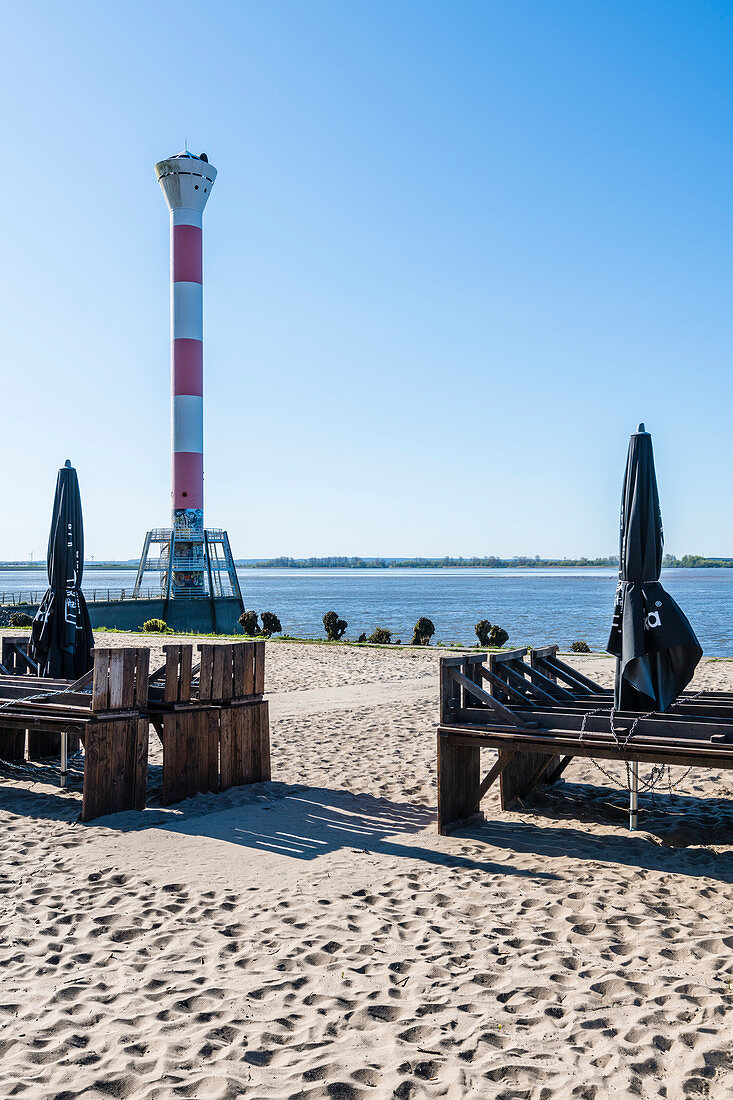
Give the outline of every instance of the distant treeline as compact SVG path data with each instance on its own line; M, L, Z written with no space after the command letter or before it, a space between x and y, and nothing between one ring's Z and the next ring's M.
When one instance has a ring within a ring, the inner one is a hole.
M665 554L663 560L663 565L668 568L728 568L733 567L733 559L729 558L707 558L700 555L685 555L679 559L670 554Z
M255 567L304 569L311 568L345 568L356 569L425 568L429 569L449 567L486 568L583 567L618 567L618 558L614 556L601 558L547 559L520 556L506 559L493 556L484 557L400 558L320 557L300 559L281 557L250 563Z

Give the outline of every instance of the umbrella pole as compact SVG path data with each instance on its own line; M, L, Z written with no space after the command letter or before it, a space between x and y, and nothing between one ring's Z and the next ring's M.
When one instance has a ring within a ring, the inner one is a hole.
M629 831L636 831L638 820L638 761L631 762L630 783L629 827Z
M66 788L67 768L67 759L68 737L67 731L61 731L61 751L60 774L60 788Z

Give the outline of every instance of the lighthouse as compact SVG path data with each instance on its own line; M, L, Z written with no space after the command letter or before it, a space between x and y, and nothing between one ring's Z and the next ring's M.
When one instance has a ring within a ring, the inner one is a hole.
M217 603L233 599L242 609L242 600L227 534L221 529L204 528L203 405L203 213L218 173L204 152L196 156L186 149L155 164L155 172L170 214L171 455L171 527L154 529L147 533L135 587L135 597L143 598L146 572L159 571L160 592L165 601L163 617L168 621L172 609L177 622L201 623L201 603L190 603L187 615L185 602L208 599L212 629L218 630L217 617L230 623L234 608L220 607L217 615ZM150 554L156 545L160 549L157 559Z
M202 232L203 213L217 174L204 152L198 157L185 151L156 164L155 171L170 212L170 273L172 467L172 526L175 532L183 534L203 534L203 249Z

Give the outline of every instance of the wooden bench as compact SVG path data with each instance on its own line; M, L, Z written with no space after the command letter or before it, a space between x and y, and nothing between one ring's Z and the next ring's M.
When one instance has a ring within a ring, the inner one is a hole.
M200 662L194 666L192 645L165 645L165 663L150 675L148 648L94 648L92 673L75 682L24 675L0 675L0 757L11 759L25 730L42 739L56 738L60 745L62 782L64 786L67 739L80 737L85 748L82 818L85 822L106 814L146 807L149 725L152 721L163 743L163 804L169 804L202 793L271 779L268 704L264 696L265 642L199 645Z
M440 672L440 724L438 730L438 829L444 834L469 821L480 819L480 802L495 781L500 780L502 811L531 795L538 784L554 784L575 756L609 760L733 769L733 693L706 692L698 696L685 692L668 712L646 715L635 712L612 712L613 694L558 658L556 645L533 650L527 663L527 650L442 658ZM486 775L481 778L481 748L495 749L498 755Z

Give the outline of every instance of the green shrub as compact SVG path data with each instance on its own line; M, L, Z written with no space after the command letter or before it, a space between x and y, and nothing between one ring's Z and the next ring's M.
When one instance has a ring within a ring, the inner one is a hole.
M572 652L577 653L590 653L591 650L587 642L582 640L578 640L573 642L571 646Z
M485 647L500 648L507 642L509 635L502 627L494 626L486 619L478 622L475 626L475 631L480 646Z
M240 616L238 621L245 634L251 637L260 635L260 631L257 612L251 610L249 611L245 610Z
M28 614L21 612L15 612L10 615L9 620L10 625L14 627L30 627L33 623L33 618Z
M147 633L168 633L168 627L165 621L159 618L155 618L145 621L143 624L143 631Z
M261 616L262 620L262 626L261 631L264 636L268 638L273 634L278 634L282 633L282 625L277 615L271 612L263 612Z
M389 645L392 641L392 632L385 628L377 627L368 638L369 643L376 644Z
M329 641L337 641L341 639L348 625L346 621L340 619L335 611L330 611L323 616L323 623L326 634Z
M432 637L435 632L435 627L432 621L428 618L424 617L420 617L415 626L411 643L412 645L421 646L428 646Z

